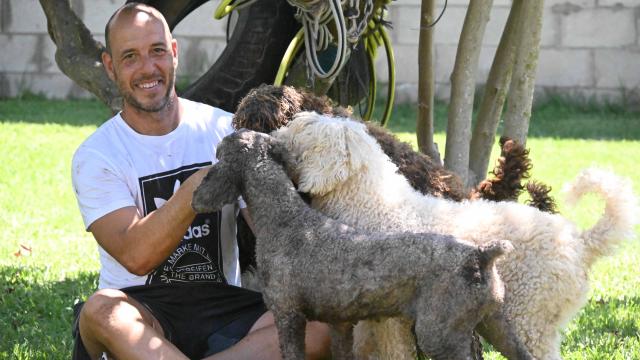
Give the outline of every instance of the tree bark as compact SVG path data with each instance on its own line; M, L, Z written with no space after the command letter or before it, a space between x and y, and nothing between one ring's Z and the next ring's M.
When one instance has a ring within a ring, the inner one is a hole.
M434 28L433 24L435 12L435 0L422 0L421 11L418 56L418 69L419 73L418 94L418 114L416 130L418 146L420 151L439 163L442 163L440 154L434 141L434 105L435 91L434 68Z
M476 81L476 74L482 41L492 5L493 0L475 0L470 1L459 42L454 68L451 77L452 87L448 118L445 155L445 167L459 175L464 182L469 186L469 149L471 134L471 120Z
M105 48L102 44L94 40L90 32L71 8L69 0L39 0L46 16L49 35L56 45L55 60L62 72L78 84L95 95L115 113L122 107L122 100L114 83L109 78L102 64L101 55Z
M535 83L535 78L539 55L544 4L544 0L528 0L523 2L523 15L522 26L524 30L520 34L520 39L516 55L514 69L507 101L507 107L504 119L504 128L503 135L511 138L524 145L526 141L532 107Z
M470 147L470 158L469 165L471 172L475 175L475 179L469 179L474 186L487 174L490 157L495 140L495 135L503 110L506 97L508 92L513 70L517 45L516 40L520 38L519 34L525 29L521 26L526 15L523 11L523 0L514 0L497 49L485 87L484 96L478 111L476 124L473 131Z

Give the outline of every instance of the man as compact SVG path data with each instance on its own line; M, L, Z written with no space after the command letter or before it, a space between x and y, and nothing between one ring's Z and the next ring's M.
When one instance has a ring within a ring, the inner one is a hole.
M126 4L116 11L106 26L106 51L102 57L105 68L124 98L123 110L106 122L77 149L72 162L73 184L85 225L98 242L101 262L99 290L86 301L79 314L75 356L95 359L105 356L121 359L170 359L199 358L213 354L210 359L272 359L280 356L273 316L267 312L259 294L241 288L235 240L235 216L239 205L226 207L217 213L195 215L190 205L192 194L215 159L215 147L222 138L232 131L230 114L209 106L178 98L174 88L178 48L161 13L145 4ZM325 357L328 353L328 327L320 322L307 325L307 349L309 357ZM246 209L241 210L246 219L250 223Z

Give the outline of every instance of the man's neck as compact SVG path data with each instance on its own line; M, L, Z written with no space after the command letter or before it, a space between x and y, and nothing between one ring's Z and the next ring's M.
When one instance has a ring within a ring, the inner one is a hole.
M143 135L156 136L165 135L176 129L180 122L182 111L182 106L177 96L174 96L163 110L156 112L148 112L137 109L125 103L121 112L121 116L126 123L135 131Z

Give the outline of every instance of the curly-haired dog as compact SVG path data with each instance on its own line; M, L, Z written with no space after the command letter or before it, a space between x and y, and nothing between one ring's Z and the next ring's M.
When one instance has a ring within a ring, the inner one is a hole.
M370 135L373 136L387 155L414 188L422 193L457 200L469 198L483 198L496 201L507 200L516 200L523 188L521 181L529 176L531 165L527 150L521 145L505 137L500 138L501 156L496 167L492 173L494 177L486 180L470 191L465 188L460 178L454 173L449 171L426 155L413 150L410 144L401 141L390 131L372 122L364 122ZM320 114L343 117L351 117L351 110L334 104L328 96L319 96L303 89L299 89L289 86L260 85L249 92L240 102L233 118L233 124L236 129L244 128L265 133L269 133L286 125L297 113L305 111L314 111ZM553 204L553 200L548 197L544 185L537 183L537 187L527 187L528 191L539 190L531 195L534 200L530 204L535 207L539 203L548 206Z
M307 91L289 86L262 85L251 90L241 101L233 117L233 124L236 129L244 128L267 133L285 126L298 112L311 111L334 116L347 117L351 116L351 110L333 104L332 100L325 96L321 97ZM424 193L460 200L470 196L459 177L425 155L414 151L409 144L400 141L388 130L371 122L365 122L368 131L379 143L385 152L398 167L400 172L405 175L416 189Z
M546 213L525 205L512 202L494 202L483 200L456 202L417 193L398 172L396 168L360 123L338 118L327 118L315 113L303 113L273 135L283 142L292 155L288 168L300 191L307 192L312 196L312 206L333 218L357 228L379 231L426 231L452 235L479 244L497 238L506 238L513 242L515 250L496 264L506 286L505 307L506 317L510 320L534 357L541 359L560 359L560 331L585 302L588 286L588 271L596 259L610 252L619 241L632 234L637 212L636 200L629 183L608 172L592 169L582 172L569 188L572 198L577 199L586 193L597 193L606 201L604 215L592 228L581 231L571 222L557 214Z
M512 246L508 241L494 241L479 247L458 241L449 235L368 232L343 225L310 208L300 197L283 167L287 153L284 147L268 135L250 131L240 131L224 138L217 150L219 162L214 165L194 193L192 204L197 212L214 211L242 195L256 224L258 273L263 285L265 302L274 315L284 359L302 359L304 352L304 319L320 320L329 323L332 329L332 351L335 358L350 358L352 347L351 334L353 323L361 319L372 319L393 316L404 318L408 324L414 324L419 347L434 359L469 359L471 355L469 335L480 319L494 312L499 305L504 288L495 270L494 261Z

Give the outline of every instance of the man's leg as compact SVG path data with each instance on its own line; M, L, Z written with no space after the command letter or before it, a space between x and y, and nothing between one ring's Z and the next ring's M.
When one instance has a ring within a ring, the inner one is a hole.
M187 359L177 348L166 339L159 323L151 313L141 304L121 291L109 289L103 289L98 291L89 298L82 308L79 321L80 334L85 347L92 359L96 359L104 352L118 359Z
M272 312L265 312L256 322L245 337L233 346L226 350L206 358L209 360L231 360L244 359L269 360L281 358L277 331ZM328 325L318 322L308 322L306 327L305 346L306 359L325 359L330 357L330 334Z

